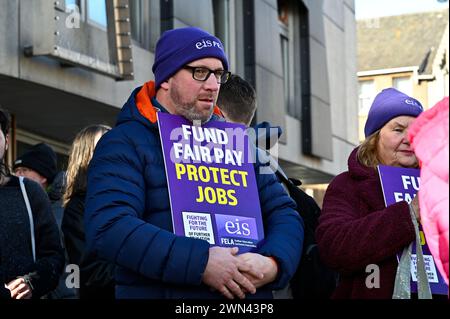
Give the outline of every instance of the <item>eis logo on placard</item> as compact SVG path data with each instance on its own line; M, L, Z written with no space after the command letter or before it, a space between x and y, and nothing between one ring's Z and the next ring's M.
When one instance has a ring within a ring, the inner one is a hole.
M252 240L257 240L258 237L255 218L247 217L226 215L222 215L216 214L215 216L218 233L221 243L227 245L233 245L234 243L233 238L247 239Z
M233 235L238 235L243 236L245 237L250 235L251 233L249 226L249 224L244 222L241 223L239 219L235 219L235 221L227 221L225 225L225 229L228 234Z

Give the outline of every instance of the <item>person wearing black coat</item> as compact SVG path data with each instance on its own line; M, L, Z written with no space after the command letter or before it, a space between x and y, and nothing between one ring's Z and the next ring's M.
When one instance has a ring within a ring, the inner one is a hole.
M0 264L1 282L10 285L18 279L29 285L31 298L39 298L54 289L57 285L63 270L64 260L64 253L59 239L60 235L55 221L47 195L38 184L33 181L25 179L24 182L30 203L33 217L36 248L36 259L34 263L31 248L31 233L28 214L20 187L18 178L10 175L0 187L0 244Z
M73 195L65 208L63 220L63 231L65 234L65 240L66 248L69 254L69 259L70 263L80 265L80 281L79 297L82 299L115 299L114 269L114 265L101 260L92 255L85 254L85 240L83 220L84 205L86 194L85 192L79 192Z
M60 234L53 215L48 197L40 185L31 180L24 179L25 190L30 204L31 219L26 204L25 197L21 190L19 178L11 175L5 163L5 156L8 146L8 136L10 125L10 114L0 108L0 240L0 287L1 285L0 296L4 298L22 299L39 298L55 288L62 272L64 263L64 254L59 238Z
M67 184L66 191L64 195L64 211L62 223L62 228L66 250L68 254L69 262L80 266L80 282L79 295L80 299L114 299L115 296L114 265L99 259L98 257L92 254L87 254L85 248L84 215L86 192L86 177L88 166L96 144L100 137L111 128L103 125L92 125L81 130L75 138L72 147L67 172Z

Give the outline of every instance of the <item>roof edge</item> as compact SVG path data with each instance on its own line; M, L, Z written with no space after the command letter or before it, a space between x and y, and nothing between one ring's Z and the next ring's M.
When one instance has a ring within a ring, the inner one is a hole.
M409 66L405 67L392 68L373 70L361 71L357 72L357 76L360 77L377 75L384 74L400 73L407 72L417 72L419 68L419 66Z

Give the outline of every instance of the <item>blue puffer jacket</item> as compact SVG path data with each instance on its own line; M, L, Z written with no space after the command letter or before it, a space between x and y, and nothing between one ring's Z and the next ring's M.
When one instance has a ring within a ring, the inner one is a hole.
M116 298L221 298L220 294L212 291L202 283L202 275L207 264L209 253L209 243L203 240L177 236L172 233L172 224L168 191L162 151L156 118L156 110L151 103L151 98L155 95L153 82L148 82L142 87L135 90L121 111L115 128L102 137L96 148L88 173L88 187L85 216L85 222L87 249L94 251L97 255L118 265L116 273ZM303 236L303 223L294 209L296 204L289 198L273 175L256 175L265 228L265 241L258 253L275 258L279 266L279 275L275 282L259 289L255 295L247 295L253 298L272 298L271 290L285 286L294 273L300 259Z

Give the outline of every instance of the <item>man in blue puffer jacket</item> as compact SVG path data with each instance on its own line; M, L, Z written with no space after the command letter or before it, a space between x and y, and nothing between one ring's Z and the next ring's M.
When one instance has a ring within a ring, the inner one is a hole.
M296 269L301 255L303 236L303 222L294 209L295 205L272 174L259 174L258 164L255 168L265 235L264 242L256 253L237 254L238 248L211 247L207 241L174 235L173 231L168 190L162 150L158 128L156 112L167 112L185 117L191 121L199 120L203 123L219 119L220 111L214 107L220 87L229 77L228 62L220 40L201 29L190 27L166 31L157 43L153 68L155 79L134 90L120 113L116 127L102 137L96 148L88 173L88 188L85 215L87 249L116 264L116 298L123 298L235 298L272 298L271 290L286 286Z

